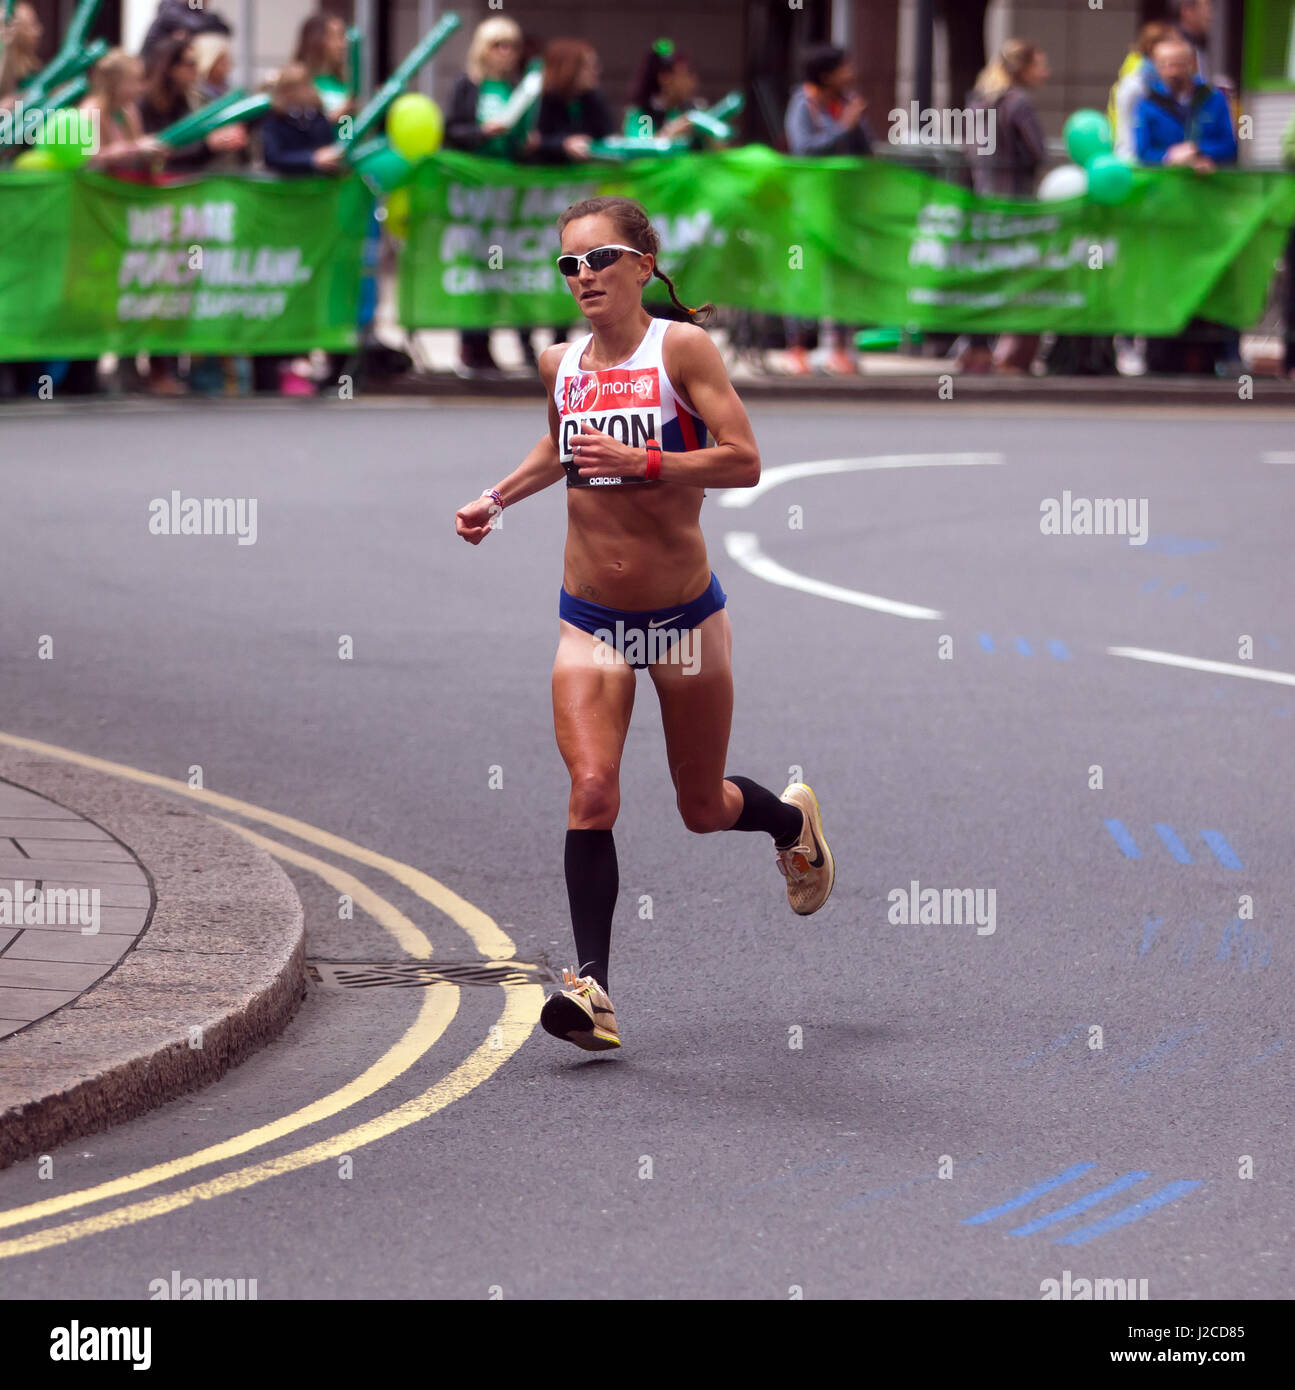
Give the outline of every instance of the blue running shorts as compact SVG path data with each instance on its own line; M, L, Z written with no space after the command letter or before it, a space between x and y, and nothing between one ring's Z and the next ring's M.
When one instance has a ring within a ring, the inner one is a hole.
M560 587L559 618L615 646L631 667L639 669L664 658L685 633L725 606L727 597L713 570L710 585L696 598L686 603L648 611L629 611L606 607L572 595Z

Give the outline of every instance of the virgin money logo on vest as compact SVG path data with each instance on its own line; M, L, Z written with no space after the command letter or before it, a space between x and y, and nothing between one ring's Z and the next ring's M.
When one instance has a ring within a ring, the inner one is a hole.
M627 404L660 406L660 390L656 368L634 370L612 370L599 373L576 373L568 378L564 414L577 414Z

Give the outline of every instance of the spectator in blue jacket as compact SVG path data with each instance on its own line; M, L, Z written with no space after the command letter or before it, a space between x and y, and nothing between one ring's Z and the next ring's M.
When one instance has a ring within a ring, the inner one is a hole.
M1175 35L1155 45L1152 56L1156 74L1136 109L1136 151L1143 164L1189 167L1200 173L1210 173L1222 164L1235 164L1239 153L1230 108L1224 94L1198 77L1196 53L1187 41ZM1193 318L1182 337L1175 339L1147 339L1146 361L1148 372L1157 373L1188 371L1235 375L1242 370L1239 335L1234 328Z
M1176 36L1159 42L1152 54L1156 75L1135 110L1137 158L1145 165L1191 166L1199 172L1210 172L1219 165L1235 163L1239 153L1229 105L1224 94L1195 75L1196 59L1191 46Z

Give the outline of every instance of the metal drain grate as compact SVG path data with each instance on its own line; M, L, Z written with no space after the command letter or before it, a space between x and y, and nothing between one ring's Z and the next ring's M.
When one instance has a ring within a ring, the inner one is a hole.
M362 989L386 987L414 988L440 984L501 986L528 983L556 983L556 977L545 966L515 961L475 961L439 964L424 962L348 962L315 960L307 962L307 968L316 984L327 989Z

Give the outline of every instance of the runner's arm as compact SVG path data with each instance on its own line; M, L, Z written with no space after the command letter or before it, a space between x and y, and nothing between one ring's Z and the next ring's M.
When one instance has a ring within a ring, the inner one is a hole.
M549 429L514 472L496 486L506 508L559 481L566 475L557 449L559 418L553 395L557 366L565 349L565 344L554 344L542 353L539 360L540 375L546 387Z
M729 378L720 353L707 333L699 325L672 324L663 347L663 356L668 353L667 372L704 421L716 444L712 447L682 452L662 453L662 481L701 487L752 487L759 482L761 467L759 452L747 413ZM646 451L638 450L646 467Z

